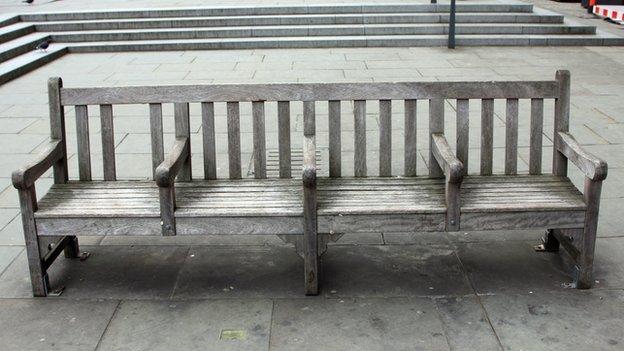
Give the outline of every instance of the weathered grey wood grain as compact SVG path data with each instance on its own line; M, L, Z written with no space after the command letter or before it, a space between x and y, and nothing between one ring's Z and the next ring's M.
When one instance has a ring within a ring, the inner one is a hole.
M433 133L444 133L444 99L431 99L429 102L429 130L430 134L429 143L429 176L435 178L440 178L444 176L443 170L436 160L434 153L434 142Z
M174 108L175 130L176 138L188 138L188 154L185 159L178 174L178 180L183 181L190 181L192 178L191 151L190 140L190 136L189 103L175 103Z
M440 232L445 230L445 213L416 213L394 214L383 213L379 215L369 214L345 214L340 216L319 214L318 221L318 228L319 232L330 233L370 233L373 228L382 228L388 232Z
M160 196L159 194L160 208L161 218L162 236L172 236L176 235L175 206L176 208L175 199L175 186L169 187L160 187L159 190Z
M506 125L505 144L506 142L505 151L505 174L517 174L518 144L518 99L507 99L506 108Z
M166 156L164 161L156 168L155 177L156 183L161 187L169 187L173 186L176 175L180 180L180 174L184 171L185 165L190 155L190 141L188 137L177 137L170 153Z
M556 137L557 133L562 132L568 132L569 128L570 96L570 72L565 70L559 70L556 74L556 80L558 84L558 90L555 102L554 136L553 159L552 173L556 175L563 176L567 176L567 158L560 152L559 141Z
M89 129L89 125L87 107L86 105L75 105L77 141L77 151L79 167L79 179L83 181L91 181L91 157L90 152Z
M577 228L584 225L585 217L585 211L571 211L567 210L561 211L545 211L541 209L534 211L503 212L499 211L493 212L465 212L462 207L461 222L461 230L503 230L526 229L568 228Z
M542 173L542 155L543 133L543 99L536 99L531 99L531 111L530 136L529 173L534 175Z
M113 113L113 109L112 105L100 105L101 132L103 155L103 172L104 180L111 181L116 180L115 142L114 137Z
M261 179L266 178L266 151L265 128L265 123L264 102L260 101L254 101L252 104L252 116L253 138L253 149L254 171L254 177L257 179Z
M392 117L391 100L380 100L379 103L379 147L379 176L392 176L392 128L391 119Z
M156 168L163 162L164 158L163 130L162 119L162 105L159 103L149 103L150 119L151 148L152 156L152 163L153 175L155 179Z
M68 182L67 151L66 145L65 122L64 108L61 104L61 98L62 78L54 77L48 80L48 95L51 136L51 139L58 140L61 142L61 149L62 157L53 165L54 181L56 184Z
M162 234L161 221L156 210L155 216L149 217L94 217L72 218L38 218L36 224L39 236L51 236L68 235L74 233L80 233L87 236L124 235L140 236L147 235L154 236Z
M557 150L569 160L572 161L590 180L600 181L606 178L608 171L608 164L603 160L586 151L576 140L570 133L559 132L556 134L557 146Z
M12 182L15 188L20 189L24 189L31 188L36 180L48 170L49 168L54 166L64 156L63 154L61 140L53 139L38 156L36 159L12 173Z
M35 224L34 213L36 209L36 199L34 187L26 189L20 189L18 192L19 196L20 206L24 235L32 288L34 296L46 296L49 288L49 281L47 273L44 268L41 260L37 229Z
M217 179L216 154L215 127L214 114L214 103L210 102L202 102L201 106L202 116L202 126L203 148L204 172L204 179Z
M239 179L242 177L241 166L240 132L240 110L238 102L227 102L227 116L228 138L228 149L229 171L229 175L230 179Z
M468 161L469 139L469 100L465 99L458 99L456 102L456 154L458 159L462 162L464 175L468 172Z
M480 164L480 175L491 175L493 167L493 133L494 111L494 99L482 99L481 104L481 133Z
M541 81L523 82L519 81L501 82L410 82L388 83L330 83L308 84L241 84L207 85L155 86L119 87L109 88L65 88L61 90L61 100L63 105L94 104L131 104L150 103L156 101L165 103L214 101L219 102L238 101L242 102L263 101L318 101L341 100L371 100L436 99L445 98L449 99L514 98L554 98L558 96L557 85L554 81Z
M315 105L315 101L305 101L303 107L304 116L303 175L303 221L304 225L303 232L304 236L303 241L304 269L305 291L306 295L317 295L319 278L318 255L317 216L316 148Z
M354 173L356 177L366 177L367 173L366 154L366 100L355 100L354 103Z
M332 178L337 178L341 177L341 156L342 152L341 147L341 101L333 100L328 102L329 150L329 176Z
M445 201L447 209L446 220L446 231L457 231L460 227L460 186L464 172L462 163L453 153L447 141L442 133L431 133L433 153L436 164L441 167L446 178L445 185Z
M405 100L404 105L405 116L404 119L404 149L405 153L404 160L404 175L408 177L412 177L417 175L417 161L418 157L417 148L417 100Z
M599 216L599 211L602 181L596 181L586 178L584 184L584 199L587 206L587 210L585 214L585 222L582 237L582 241L580 245L580 255L578 261L578 275L575 280L577 288L582 289L590 288L594 282L593 279L593 267L595 244L597 233L597 228Z
M279 178L292 178L291 153L290 114L290 101L278 101L278 138L279 160Z

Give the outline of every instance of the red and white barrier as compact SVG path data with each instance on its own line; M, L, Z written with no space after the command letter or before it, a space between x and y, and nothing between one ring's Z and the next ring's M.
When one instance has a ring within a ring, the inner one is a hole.
M599 17L608 18L614 21L619 22L624 22L624 6L612 5L593 5L593 13Z

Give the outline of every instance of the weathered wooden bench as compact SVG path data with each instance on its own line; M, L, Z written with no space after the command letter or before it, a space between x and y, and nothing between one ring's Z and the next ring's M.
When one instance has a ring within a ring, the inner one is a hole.
M562 244L575 260L575 278L578 288L590 288L601 184L607 173L606 163L583 150L568 132L570 93L569 72L558 71L556 80L523 82L461 82L226 85L95 88L63 88L59 77L49 80L51 139L48 149L35 162L13 173L13 184L19 191L33 289L35 296L45 296L49 290L46 270L63 249L68 257L79 257L76 235L143 235L274 234L293 244L304 260L305 293L318 294L320 257L330 240L336 240L342 233L533 229L540 228L549 230L539 250L554 251ZM137 104L149 105L153 180L133 181L116 180L112 105ZM103 180L92 181L87 105L99 105L102 130ZM468 174L469 134L469 102L472 98L481 102L480 168L478 174ZM506 101L504 174L493 175L494 99ZM518 174L518 139L519 99L530 99L530 149L528 174ZM192 102L201 106L203 178L192 177L189 106ZM79 180L68 181L64 107L75 106ZM542 174L544 100L555 100L553 174ZM428 147L423 147L429 160L428 174L417 176L417 105L429 108ZM251 104L251 179L243 176L241 134L241 104ZM393 176L393 118L403 121L404 148L403 169ZM163 104L174 104L175 142L167 154L163 146ZM214 106L224 104L227 127L227 159L219 160L217 127L222 121ZM444 115L445 100L456 109L455 152L445 137ZM52 166L55 184L37 204L33 183ZM567 178L568 159L587 176L582 195ZM278 173L272 178L267 166L267 139L277 145ZM291 108L301 109L303 136L291 137ZM317 138L326 138L328 168L318 168ZM275 109L277 133L266 133L265 105ZM352 147L341 142L341 135L352 130L354 141ZM353 117L347 118L340 112L345 102L353 105ZM402 115L392 115L392 100L401 100ZM379 141L367 147L367 134L376 133ZM326 108L326 119L316 119L316 108ZM369 173L367 165L378 158L378 170ZM302 159L292 157L297 146L302 148ZM291 170L298 161L302 162L302 174ZM367 101L379 110L367 114ZM371 126L370 118L379 125Z

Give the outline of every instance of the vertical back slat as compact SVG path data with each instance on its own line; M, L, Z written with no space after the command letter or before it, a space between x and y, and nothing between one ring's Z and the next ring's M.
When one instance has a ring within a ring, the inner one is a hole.
M554 132L553 139L554 143L553 150L553 164L552 171L554 175L561 176L567 176L567 159L563 154L558 151L559 139L558 132L567 132L569 128L570 92L570 72L565 70L561 70L556 72L556 79L559 84L559 92L558 97L555 101L555 109Z
M238 102L227 102L227 116L228 138L228 149L229 171L230 179L239 179L242 177L241 172L241 161L240 138L240 108Z
M437 133L444 133L444 99L431 99L429 102L429 128L430 132L429 143L429 176L433 178L439 178L444 176L443 171L436 160L433 151L433 139L430 134Z
M482 99L481 104L481 134L480 157L480 175L492 175L493 153L493 133L494 111L494 99Z
M304 136L310 136L315 135L316 131L316 126L315 119L316 121L315 110L315 101L304 101L303 104L304 129Z
M469 99L458 99L456 102L456 154L458 158L464 165L463 172L467 175L468 169L469 134Z
M417 100L405 100L404 105L405 114L404 127L404 148L405 152L404 163L404 170L405 176L417 176L417 160L418 156L417 151Z
M529 168L529 173L534 175L541 174L542 170L542 153L543 131L543 99L531 99L530 143Z
M112 105L108 104L100 105L101 131L103 158L103 170L104 180L108 181L112 181L116 180L115 144L114 137L113 112Z
M214 102L204 102L201 104L202 122L203 154L204 164L204 179L217 179L216 154L215 129L214 112Z
M507 99L506 110L506 132L505 139L506 143L505 150L505 174L512 175L517 173L517 164L518 142L518 99Z
M355 100L354 103L354 175L357 177L366 177L367 173L366 154L366 100Z
M292 178L291 153L290 117L290 101L278 101L278 126L279 170L279 178Z
M266 178L266 150L265 127L265 116L264 101L254 101L252 104L252 110L253 142L254 177L257 179L262 179Z
M64 108L61 104L60 95L60 90L62 87L62 79L57 77L48 79L49 109L50 119L51 139L60 140L63 153L63 157L53 165L54 181L57 184L66 183L68 179L67 154L66 149L66 137Z
M155 170L164 160L163 128L162 119L162 105L159 103L149 103L150 117L150 123L151 143L152 159L153 177L155 177Z
M89 137L89 126L87 106L83 105L75 105L77 141L77 146L79 169L79 179L83 181L89 181L92 179L91 172L90 146Z
M181 181L190 181L192 178L191 157L190 136L189 103L175 103L174 108L175 130L176 138L180 138L184 137L188 138L189 144L189 154L187 158L183 164L178 174L177 179Z
M341 101L332 100L328 102L329 149L329 176L333 178L337 177L341 177Z
M379 145L380 149L379 152L379 176L391 176L392 172L392 150L391 143L392 145L391 136L391 100L379 100Z

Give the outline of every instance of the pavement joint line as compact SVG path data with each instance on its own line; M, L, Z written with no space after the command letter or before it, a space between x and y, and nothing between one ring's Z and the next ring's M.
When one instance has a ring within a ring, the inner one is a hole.
M177 271L173 286L170 293L169 297L170 301L174 297L179 281L181 273L182 270L189 257L190 252L191 250L191 246L187 245L187 249L185 254L184 259L180 266L179 270Z
M102 341L113 319L114 319L121 304L124 300L117 300L117 303L113 312L101 334L96 345L93 351L97 351L100 347Z
M12 266L14 262L18 259L18 257L22 255L25 250L25 247L22 247L22 248L18 253L5 267L5 268L0 271L0 277L8 270L10 266ZM14 247L16 246L12 246L10 247Z
M485 318L493 333L497 341L501 351L505 350L505 349L499 336L493 325L488 312L483 304L479 294L478 294L474 284L467 271L457 252L457 250L453 250L453 252L456 257L461 269L469 284L477 300L477 302L481 308L484 314Z

